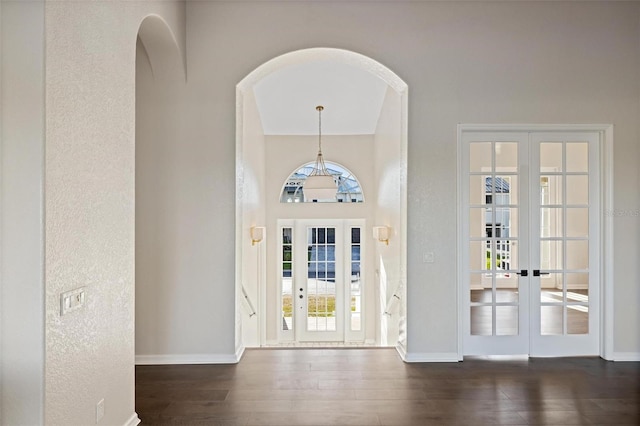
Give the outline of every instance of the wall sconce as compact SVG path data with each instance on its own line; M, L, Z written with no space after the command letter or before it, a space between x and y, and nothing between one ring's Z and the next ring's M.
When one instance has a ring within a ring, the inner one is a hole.
M385 226L377 226L373 227L373 238L380 242L384 242L387 246L389 243L389 232L390 228Z
M252 245L256 245L255 244L260 242L263 240L264 236L265 227L258 227L254 226L250 228L250 232L252 243Z

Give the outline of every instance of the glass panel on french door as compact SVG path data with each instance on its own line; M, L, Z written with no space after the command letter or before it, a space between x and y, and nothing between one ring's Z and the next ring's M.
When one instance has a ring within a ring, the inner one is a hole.
M589 334L589 150L588 142L553 141L540 143L540 168L539 172L540 196L540 329L541 335Z
M335 228L331 227L313 227L307 229L308 276L307 281L307 331L336 331L336 285Z
M282 247L281 284L281 307L282 324L281 326L283 331L293 330L293 292L292 275L293 255L292 232L292 228L288 227L282 229L282 239L281 243Z
M469 259L469 267L470 335L475 336L499 336L519 334L519 279L516 273L518 268L518 217L519 211L518 188L518 144L514 142L471 142L469 149L469 231L468 239Z
M349 307L350 317L350 331L358 331L362 330L362 291L361 266L361 227L351 227L351 246L350 279L350 303Z

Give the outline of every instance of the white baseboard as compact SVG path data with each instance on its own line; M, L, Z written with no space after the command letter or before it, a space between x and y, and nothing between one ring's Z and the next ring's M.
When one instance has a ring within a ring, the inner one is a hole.
M125 426L137 426L141 421L138 416L137 413L134 412L124 425Z
M407 362L406 357L406 352L405 347L399 344L395 346L395 348L401 358L404 362Z
M149 355L136 355L135 360L135 365L158 365L181 364L237 364L244 351L244 346L238 353L234 354L183 354Z
M241 359L245 351L246 347L243 345L242 345L237 348L236 353L235 355L236 359L235 363L238 363Z
M409 352L404 354L403 360L408 363L432 363L455 362L459 362L460 360L457 352L447 353L413 353Z
M636 362L640 361L640 353L636 352L614 352L612 359L613 361L630 362L628 361Z

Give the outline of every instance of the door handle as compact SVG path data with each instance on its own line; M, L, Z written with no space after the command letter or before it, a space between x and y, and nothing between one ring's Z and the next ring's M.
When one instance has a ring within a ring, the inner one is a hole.
M539 270L533 270L533 276L534 276L538 277L542 275L548 275L551 273L547 272L542 272Z
M528 270L524 269L519 272L516 272L516 274L524 277L528 276Z

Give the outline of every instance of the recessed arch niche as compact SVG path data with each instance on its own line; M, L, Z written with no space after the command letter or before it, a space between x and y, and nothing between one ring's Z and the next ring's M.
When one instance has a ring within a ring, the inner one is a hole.
M186 75L186 71L183 57L176 37L166 21L161 17L157 15L148 15L141 21L138 32L136 51L136 58L140 60L140 54L147 61L151 72L151 76L157 79L174 77L178 75L184 78ZM137 62L136 69L139 69L139 62Z
M176 107L183 104L185 77L185 70L182 53L174 33L165 20L158 15L149 15L141 21L136 41L135 172L135 333L136 363L149 363L158 362L157 354L164 354L177 345L173 327L189 329L192 318L182 315L166 316L170 309L188 295L175 290L178 284L175 277L181 275L180 264L184 262L185 252L174 249L179 243L176 229L189 220L176 209L176 195L181 189L175 178L180 174L180 159L184 150L182 120L183 109Z
M394 72L375 60L355 52L331 48L312 48L292 52L279 56L259 66L238 83L236 90L236 292L236 348L241 352L244 347L277 345L277 295L270 286L276 279L274 257L278 247L277 220L284 219L329 217L310 203L279 203L282 184L296 166L314 159L317 151L317 117L314 106L323 103L323 150L326 160L342 164L361 178L368 174L363 184L367 189L367 203L339 203L331 218L339 218L343 215L366 217L366 234L369 238L371 275L368 282L374 291L367 300L367 308L375 320L367 328L366 344L398 347L401 353L405 347L406 290L407 146L407 124L408 86ZM324 75L348 69L379 82L384 88L372 127L362 126L352 132L348 129L351 113L357 113L358 107L333 116L342 119L341 130L324 132L325 123L332 123L331 111L342 107L342 101L349 101L349 93L342 93L341 102L333 103L326 99L304 99L312 128L288 132L265 120L265 110L285 108L287 85L281 86L282 95L265 102L261 85L270 79L277 80L279 73L288 73L295 69L308 70L316 66L321 67ZM368 144L367 156L355 156L346 162L341 157L341 142L347 139L355 145ZM390 230L389 246L378 244L371 238L373 226L387 226ZM252 244L251 227L266 227L265 237L259 244ZM272 144L282 144L285 153L274 157ZM298 146L305 149L305 158L297 158ZM358 212L341 208L362 208ZM331 152L332 138L337 148Z

